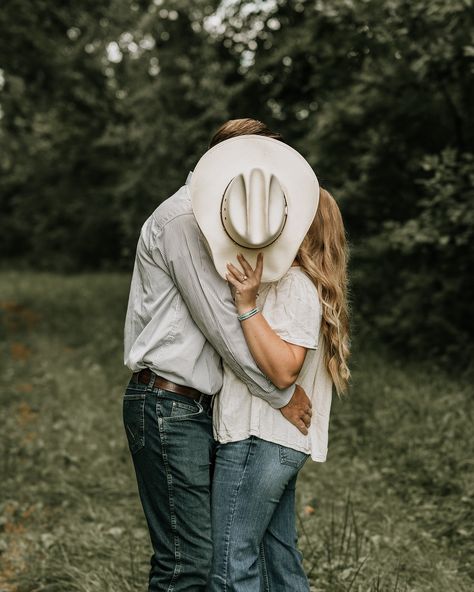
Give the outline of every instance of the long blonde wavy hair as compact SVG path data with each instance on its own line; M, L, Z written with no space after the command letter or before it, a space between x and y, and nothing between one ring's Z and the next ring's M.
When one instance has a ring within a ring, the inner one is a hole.
M324 342L324 358L325 364L339 395L346 392L350 375L348 360L350 352L349 339L348 283L347 274L348 250L344 227L339 208L331 193L320 187L319 205L313 221L300 247L296 257L298 262L316 286L322 306L322 324L321 329Z

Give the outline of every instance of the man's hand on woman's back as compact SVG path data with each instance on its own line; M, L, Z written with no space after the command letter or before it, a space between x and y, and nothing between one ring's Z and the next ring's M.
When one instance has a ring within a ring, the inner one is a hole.
M293 395L288 404L281 408L279 408L284 417L299 429L299 431L305 435L308 435L308 429L311 423L312 409L312 404L309 398L306 394L303 388L299 385L295 385L296 387Z

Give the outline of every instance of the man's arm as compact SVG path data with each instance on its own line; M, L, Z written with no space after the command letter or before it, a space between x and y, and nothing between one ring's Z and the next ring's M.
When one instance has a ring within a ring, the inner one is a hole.
M193 215L186 213L167 223L162 230L160 247L151 245L151 255L158 264L165 264L193 319L206 338L238 377L246 384L252 394L266 400L273 408L281 408L288 404L295 391L295 385L279 390L261 371L256 364L248 348L237 314L229 286L225 280L218 275L204 242L204 238Z

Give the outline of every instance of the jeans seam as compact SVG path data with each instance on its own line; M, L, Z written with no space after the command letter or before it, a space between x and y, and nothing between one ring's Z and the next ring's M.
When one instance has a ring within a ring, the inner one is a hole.
M130 403L132 401L140 401L140 414L139 431L139 435L138 439L133 442L133 445L129 445L130 451L134 455L145 447L145 414L146 396L143 392L143 395L131 397L127 397L125 392L122 404L124 408L126 402ZM133 434L128 424L124 420L125 430L133 436Z
M168 588L168 592L173 592L176 581L181 571L181 556L180 541L177 532L177 524L173 494L173 480L169 465L166 449L167 442L163 419L158 416L157 409L158 404L156 402L155 411L158 422L159 431L162 443L162 452L163 464L165 469L168 493L168 499L170 514L171 530L173 534L175 562L175 567Z
M230 532L235 513L237 496L239 492L246 472L248 467L249 458L254 447L255 443L253 436L252 436L240 479L231 501L232 504L231 511L226 529L226 536L224 558L224 586L222 592L227 592L227 585L228 581L227 577L228 573L228 566L230 542Z
M262 541L260 545L260 551L262 559L262 573L264 585L264 592L270 592L270 585L269 581L267 568L266 563L265 551L264 546L264 542Z

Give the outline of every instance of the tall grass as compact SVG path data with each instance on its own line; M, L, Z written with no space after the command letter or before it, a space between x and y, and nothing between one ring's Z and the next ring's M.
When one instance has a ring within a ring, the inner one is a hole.
M129 277L111 274L70 276L2 272L0 279L0 308L2 429L0 433L0 592L137 591L146 589L150 547L121 422L121 398L128 374L122 363L122 331ZM299 480L297 506L301 546L313 591L330 592L466 592L473 589L471 558L473 550L472 405L470 382L426 366L401 363L374 349L363 351L355 345L353 394L345 402L334 401L328 463L307 463Z

